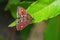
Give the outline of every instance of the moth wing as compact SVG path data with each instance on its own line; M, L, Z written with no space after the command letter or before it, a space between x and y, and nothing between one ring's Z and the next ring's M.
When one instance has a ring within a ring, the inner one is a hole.
M18 30L22 30L23 29L28 25L29 25L33 18L26 12L26 10L21 7L18 7L18 13L17 14L18 18L17 29Z

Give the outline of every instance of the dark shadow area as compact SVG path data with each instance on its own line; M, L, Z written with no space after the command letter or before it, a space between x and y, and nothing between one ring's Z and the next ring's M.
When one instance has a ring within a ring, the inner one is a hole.
M8 0L2 0L4 1L0 2L0 37L4 38L4 40L8 39L8 36L10 32L9 33L8 25L15 20L14 17L13 19L10 13L10 10L4 11L4 9L6 6L8 2ZM20 32L14 32L16 33L15 40L21 40L21 36ZM19 33L19 34L18 35L18 33Z

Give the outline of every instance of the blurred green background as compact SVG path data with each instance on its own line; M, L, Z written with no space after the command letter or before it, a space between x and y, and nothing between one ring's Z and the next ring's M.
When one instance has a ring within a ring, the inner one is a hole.
M3 9L5 11L9 10L10 11L10 13L8 13L11 17L13 20L16 20L17 16L16 13L17 13L17 8L18 6L21 6L24 8L29 12L29 14L36 20L33 21L33 24L28 25L26 28L23 29L22 31L20 31L20 32L22 36L21 37L22 37L22 40L27 40L29 35L29 34L32 28L32 29L34 24L38 22L40 22L44 20L48 20L49 19L49 21L47 21L49 23L47 25L44 33L44 40L60 40L60 19L59 18L60 18L60 16L58 16L60 12L60 0L8 0L7 4L6 5L5 7L3 7L4 9ZM16 26L16 23L14 23L16 21L12 22L12 20L10 20L11 22L9 23L12 26ZM0 3L6 2L4 0L0 0ZM0 38L0 40L4 40L4 39ZM37 16L36 14L38 14ZM1 9L1 7L0 8ZM3 16L3 15L2 15ZM9 17L9 16L8 16ZM0 17L1 18L1 17ZM10 23L11 23L11 24Z

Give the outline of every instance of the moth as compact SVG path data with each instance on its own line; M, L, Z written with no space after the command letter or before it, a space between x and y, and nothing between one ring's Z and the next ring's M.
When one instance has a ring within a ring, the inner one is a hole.
M18 10L17 15L18 19L17 26L18 27L16 27L18 31L23 29L28 25L30 24L33 19L31 16L32 15L29 15L27 11L23 8L22 7L18 7L17 12Z

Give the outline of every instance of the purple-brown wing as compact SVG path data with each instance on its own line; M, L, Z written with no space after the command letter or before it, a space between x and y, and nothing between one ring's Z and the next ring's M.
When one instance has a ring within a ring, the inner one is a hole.
M17 30L21 30L25 28L29 23L30 25L30 23L33 19L26 11L26 10L21 7L18 7L18 14L17 12L18 16L18 21L17 26Z

